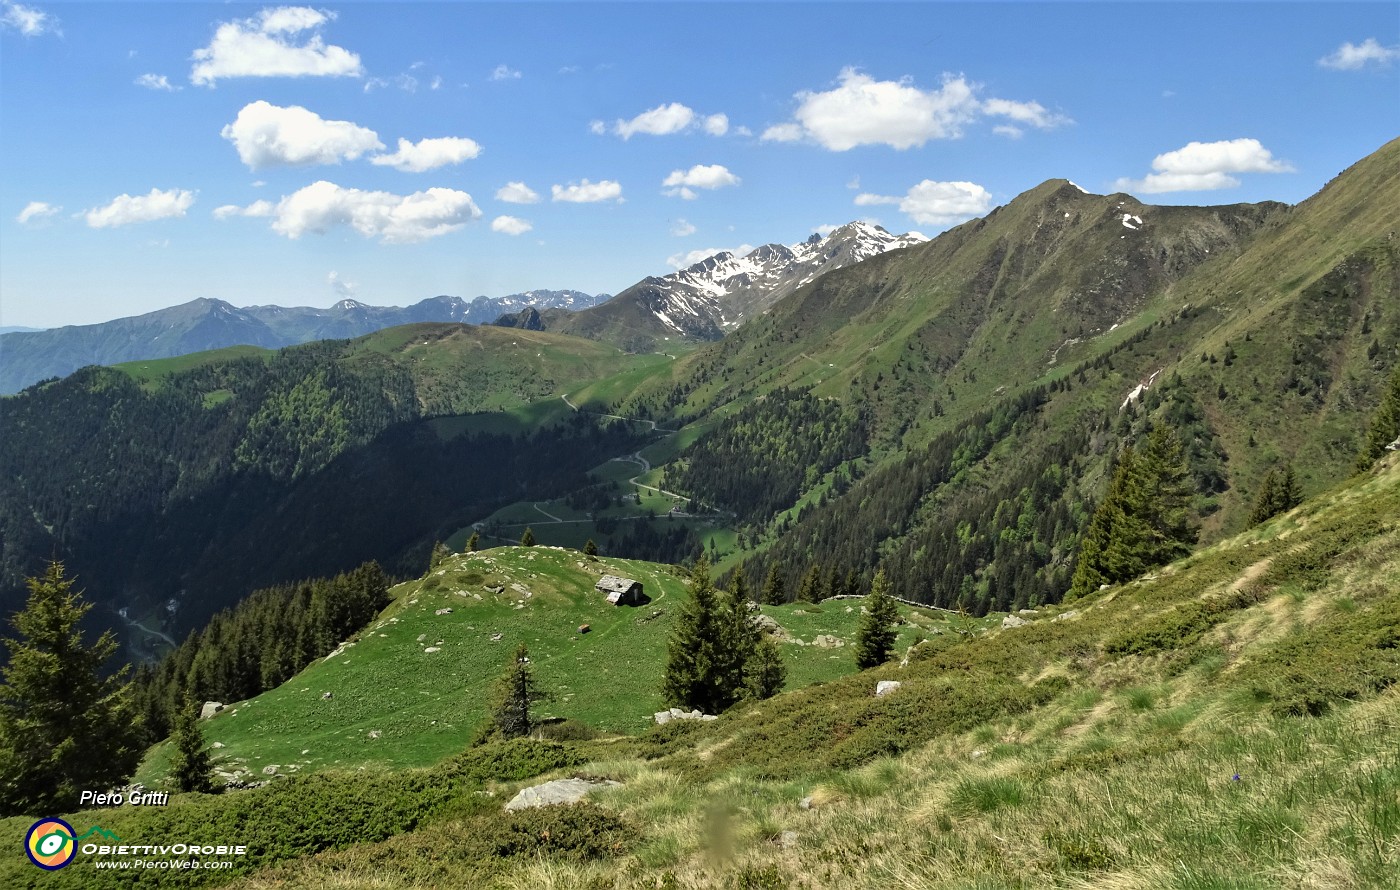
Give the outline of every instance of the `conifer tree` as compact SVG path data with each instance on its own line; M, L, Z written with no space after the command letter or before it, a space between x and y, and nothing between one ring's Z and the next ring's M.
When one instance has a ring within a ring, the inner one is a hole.
M1358 458L1356 468L1359 473L1370 468L1378 458L1382 456L1390 445L1400 440L1400 367L1397 367L1391 377L1372 420L1363 448Z
M1275 515L1278 511L1275 506L1277 499L1276 489L1277 485L1276 472L1271 468L1263 478L1250 518L1251 525L1256 525L1265 521Z
M743 686L743 668L757 634L748 619L747 604L740 604L730 595L721 596L711 581L708 559L702 554L692 569L690 597L678 616L668 648L668 657L662 684L663 697L668 704L714 714L720 713L739 699Z
M764 638L758 641L754 650L744 666L745 686L748 695L756 699L767 699L781 691L786 681L786 667L782 660L780 649L771 639Z
M196 700L187 696L177 717L173 734L175 749L172 764L171 776L180 791L209 793L214 790L211 759L199 724L200 706Z
M858 668L862 670L880 665L889 659L897 634L895 626L899 620L897 603L889 593L889 586L883 568L877 572L871 586L871 590L865 600L864 609L856 638L856 658Z
M770 566L763 585L762 596L763 603L771 605L779 605L786 602L785 582L781 565L776 562Z
M430 569L436 568L447 558L451 555L451 551L440 541L436 541L433 547L430 558Z
M533 728L530 712L532 703L540 700L542 691L533 675L526 646L522 643L517 647L512 663L497 683L496 704L493 710L493 724L503 737L512 738L527 736Z
M464 553L473 553L478 551L480 538L479 533L474 530L467 540L464 549Z
M586 542L583 551L586 556L596 557L599 551L597 546L593 539L589 538Z
M84 645L78 623L91 608L73 588L75 581L66 577L62 563L52 560L42 576L26 579L29 595L25 608L12 617L20 638L5 640L10 655L0 685L0 815L35 814L71 811L81 790L104 790L126 782L140 759L139 735L129 684L123 682L126 669L104 677L101 668L119 646L109 630L90 646Z
M804 576L799 589L797 599L804 602L817 603L820 598L820 571L817 565L813 564Z
M520 546L529 547L536 545L536 540L532 528L527 527L522 535L520 542Z
M1286 512L1301 503L1302 498L1301 491L1291 464L1286 464L1281 475L1271 470L1266 474L1250 517L1251 524L1258 524L1276 515Z
M1068 597L1073 598L1097 589L1102 584L1120 583L1142 575L1148 568L1166 563L1188 553L1197 531L1191 502L1193 487L1178 442L1164 425L1152 429L1139 452L1130 446L1125 448L1105 499L1096 511L1085 534Z

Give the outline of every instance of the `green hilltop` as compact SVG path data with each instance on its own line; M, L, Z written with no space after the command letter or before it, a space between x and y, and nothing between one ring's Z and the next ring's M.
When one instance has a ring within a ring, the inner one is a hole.
M448 557L424 577L392 588L393 603L362 631L282 685L246 702L233 703L204 724L207 739L220 744L215 762L242 781L261 780L268 765L289 773L365 767L426 767L466 748L488 717L492 681L504 670L519 643L528 647L537 678L549 696L535 716L572 720L604 733L634 735L650 727L653 713L666 709L659 689L669 635L689 582L675 567L635 560L595 558L561 548L508 546ZM860 601L833 601L762 608L788 632L783 650L791 689L855 672L853 642L860 614ZM906 606L900 642L907 647L916 635L972 629L977 621ZM611 606L593 586L605 573L639 580L650 602L641 606ZM163 777L169 749L158 747L136 779L157 788ZM811 645L820 634L840 639L841 647Z

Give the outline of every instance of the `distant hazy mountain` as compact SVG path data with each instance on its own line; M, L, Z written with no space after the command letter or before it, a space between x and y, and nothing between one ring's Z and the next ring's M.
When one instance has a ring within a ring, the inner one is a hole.
M674 274L647 278L594 308L545 322L547 329L615 342L632 349L648 349L662 337L680 336L695 339L718 339L749 318L764 312L784 297L830 271L844 268L881 254L928 241L921 233L894 235L875 225L857 221L837 228L825 237L814 235L806 241L794 245L766 244L741 257L723 251Z
M242 344L274 348L316 340L358 337L387 327L416 322L444 322L487 323L506 313L516 314L529 307L572 310L587 308L609 297L568 290L539 290L495 298L481 296L469 301L449 296L432 297L408 307L377 307L346 299L329 308L264 306L239 308L220 300L204 298L146 314L95 324L0 335L0 394L13 393L37 381L56 376L64 376L83 366L172 356Z
M45 329L40 328L17 326L2 326L0 329L0 335L11 333L35 332L43 330Z

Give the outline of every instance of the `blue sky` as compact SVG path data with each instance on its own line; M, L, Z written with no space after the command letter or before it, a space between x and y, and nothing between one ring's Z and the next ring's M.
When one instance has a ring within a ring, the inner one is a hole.
M179 3L0 3L0 325L85 324L211 296L239 304L328 305L343 297L399 306L440 294L497 296L541 287L613 293L710 250L802 240L815 230L861 218L932 235L1056 176L1098 193L1127 190L1149 203L1202 204L1305 199L1339 171L1400 133L1400 16L1394 3L1328 4L595 4L343 3L309 6Z

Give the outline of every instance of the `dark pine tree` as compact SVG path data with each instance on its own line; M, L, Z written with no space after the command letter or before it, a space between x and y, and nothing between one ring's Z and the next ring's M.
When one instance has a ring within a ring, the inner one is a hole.
M786 586L781 565L775 562L769 567L762 589L762 602L771 605L779 605L786 602Z
M200 706L196 700L187 696L176 720L173 736L175 750L172 762L171 777L179 791L208 793L214 790L211 759L199 724Z
M1096 511L1083 538L1068 598L1078 597L1097 589L1103 584L1117 584L1139 576L1149 568L1166 563L1188 553L1197 531L1191 501L1193 490L1190 475L1183 462L1179 443L1165 426L1158 426L1150 433L1139 452L1130 446L1125 448L1104 500Z
M863 670L880 665L888 660L893 650L897 633L895 627L899 620L897 602L889 595L889 586L882 568L876 575L864 603L864 610L856 637L856 658L858 668Z
M533 728L530 711L533 703L541 699L541 690L533 675L527 649L523 643L517 647L512 663L498 681L496 693L496 702L493 712L493 723L496 730L506 739L527 736Z
M28 579L29 596L26 606L11 619L20 638L5 640L10 656L0 686L0 815L35 814L71 811L81 790L104 790L124 783L134 771L141 755L135 709L128 683L123 682L126 669L104 677L102 667L119 646L109 630L91 646L84 645L78 623L91 608L73 588L75 581L65 576L63 564L52 560L42 576Z
M522 535L520 542L520 546L529 547L536 545L536 540L532 528L527 527Z
M1392 445L1400 441L1400 367L1397 367L1391 377L1372 420L1367 436L1356 465L1358 472L1368 470L1383 453Z
M594 557L598 556L598 548L594 540L590 538L586 542L583 551L586 556Z
M477 552L479 547L480 537L478 532L474 530L465 543L464 552L469 553Z

